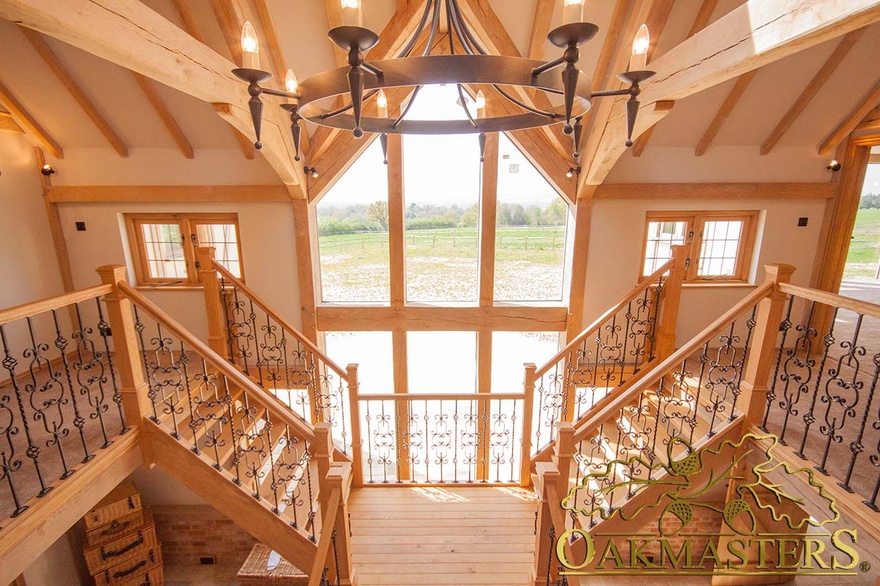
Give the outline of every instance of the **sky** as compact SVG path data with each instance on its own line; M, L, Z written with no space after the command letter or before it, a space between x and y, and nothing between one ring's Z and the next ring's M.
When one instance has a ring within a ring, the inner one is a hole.
M862 195L865 195L869 193L880 194L880 163L870 163L868 167L864 183L863 184Z
M404 172L406 205L413 203L470 207L478 202L480 187L479 141L477 134L457 135L404 136ZM558 195L508 138L502 135L499 144L499 201L546 207ZM329 205L366 204L386 198L387 190L387 168L383 165L380 142L376 139L330 190L322 201ZM461 119L466 116L460 105L458 93L454 85L423 87L408 114L407 119ZM473 103L469 101L469 105L473 111Z

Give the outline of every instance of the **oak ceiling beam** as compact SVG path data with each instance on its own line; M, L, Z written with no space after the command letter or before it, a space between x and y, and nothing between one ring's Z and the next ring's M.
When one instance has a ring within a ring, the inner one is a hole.
M627 70L627 61L631 52L626 41L632 41L638 29L647 19L652 7L652 0L617 0L609 29L597 65L593 83L597 89L620 89L624 84L613 77L613 72ZM581 161L581 165L584 170L588 169L589 162L595 158L601 143L602 134L613 112L620 110L623 100L614 97L595 100L589 116ZM586 173L582 173L579 180L582 187ZM579 189L579 198L586 194L580 193L583 189Z
M181 21L183 30L199 42L204 42L203 38L199 31L195 20L190 9L190 5L183 0L172 0L172 3ZM243 134L233 127L231 129L235 139L246 159L253 160L255 155L255 149L253 143Z
M838 36L880 20L880 0L780 0L773 2L747 1L654 61L651 66L658 74L646 83L640 98L642 104L639 118L647 111L656 112L655 101L678 100ZM601 148L597 150L597 156L585 161L584 182L600 185L625 150L626 124L623 115L610 119L602 136ZM641 124L637 136L650 125Z
M324 0L325 10L328 22L329 30L342 25L342 10L339 0ZM344 67L348 65L347 53L335 44L331 42L335 61L337 67ZM398 10L401 8L398 5Z
M190 202L290 202L290 197L284 185L138 185L108 186L54 186L48 193L48 201L52 203L102 203L161 202L165 203Z
M51 153L55 158L63 159L63 149L58 143L36 120L24 107L2 81L0 81L0 102L18 125L23 128Z
M528 54L528 58L533 59L540 60L544 58L544 50L546 42L546 38L549 33L553 14L556 3L556 0L537 0L531 33Z
M829 199L833 197L836 186L828 181L823 183L659 183L637 184L603 184L596 187L595 200L627 199L734 199L738 200L749 199Z
M90 99L61 63L55 54L38 32L20 26L19 29L62 84L120 157L127 158L129 154L127 147L114 129L94 105Z
M818 154L823 156L828 154L846 138L874 108L880 105L880 78L874 85L852 109L843 118L818 146Z
M703 0L701 5L690 30L686 38L689 38L706 26L710 17L714 13L718 0ZM647 145L657 125L650 127L641 135L635 140L632 149L632 153L634 157L640 157ZM648 62L652 60L655 46L653 29L651 29L652 42L648 54Z
M59 3L47 3L41 0L0 0L0 17L44 33L211 104L229 104L229 108L220 113L240 131L251 137L255 136L247 105L248 96L245 84L230 74L235 65L137 0L69 0ZM294 163L294 150L287 117L276 105L279 101L266 97L264 113L263 155L286 185L300 185L304 184L302 167Z
M866 29L862 28L850 32L845 35L829 57L773 130L761 145L760 154L765 155L769 154L778 142L784 135L824 85Z
M24 133L24 131L20 125L15 121L11 114L7 112L0 112L0 131L4 131L16 133Z
M695 156L699 157L704 155L714 139L752 81L758 70L753 70L740 76L735 83L722 103L719 109L695 147Z
M170 110L165 102L159 94L153 82L145 76L135 72L132 73L142 92L183 154L186 159L194 159L194 151L192 146Z

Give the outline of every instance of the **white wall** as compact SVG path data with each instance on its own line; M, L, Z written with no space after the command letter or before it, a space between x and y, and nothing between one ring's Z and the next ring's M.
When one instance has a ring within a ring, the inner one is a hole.
M764 221L759 224L756 241L757 267L755 283L764 281L764 264L783 263L798 267L792 282L806 286L809 282L826 200L670 200L628 199L624 200L599 200L594 203L585 297L584 326L588 325L635 286L640 272L646 213L650 211L675 210L701 211L706 210L760 210ZM714 285L688 286L684 289L678 327L678 345L692 337L721 313L752 291L753 287ZM808 227L797 227L798 217L808 217Z

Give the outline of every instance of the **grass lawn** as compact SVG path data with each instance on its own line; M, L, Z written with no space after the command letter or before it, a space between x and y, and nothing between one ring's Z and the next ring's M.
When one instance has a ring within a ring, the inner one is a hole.
M407 298L414 301L475 301L477 297L478 255L477 228L410 230L406 235L406 247L408 283ZM499 227L496 234L496 298L502 300L537 300L558 299L561 294L565 231L561 226L529 226L525 227ZM324 236L319 237L324 301L356 301L385 302L389 295L389 258L387 233L369 232L365 233Z
M880 261L880 209L860 209L857 215L846 263L844 274L844 279L861 278L873 279Z

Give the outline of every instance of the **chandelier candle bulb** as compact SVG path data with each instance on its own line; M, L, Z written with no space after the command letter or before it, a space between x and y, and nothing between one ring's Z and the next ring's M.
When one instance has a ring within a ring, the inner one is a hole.
M352 26L361 27L363 26L362 19L361 0L341 0L342 24L344 26Z
M259 44L255 30L252 24L247 20L243 27L241 37L242 59L242 67L248 69L260 69L259 56Z
M478 118L483 117L485 113L486 101L485 95L481 89L476 96L475 103L477 111Z
M285 76L285 88L287 92L292 93L297 93L298 89L298 81L292 69L288 69Z
M387 97L384 90L380 89L377 98L378 118L388 118L388 104Z
M583 16L584 0L563 0L563 15L562 20L563 24L579 23L583 21Z
M638 31L633 43L632 54L629 65L629 71L643 71L647 69L647 54L650 43L650 38L648 29L646 24L642 24Z

